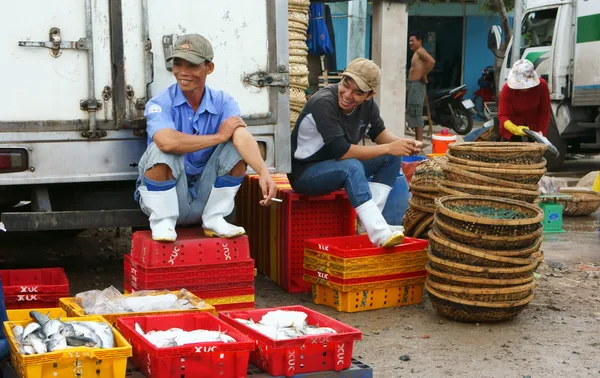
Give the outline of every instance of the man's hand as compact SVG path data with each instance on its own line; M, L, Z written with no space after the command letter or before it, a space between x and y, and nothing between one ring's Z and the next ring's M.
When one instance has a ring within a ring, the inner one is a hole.
M388 144L389 154L395 156L409 156L421 152L423 146L421 142L411 139L400 139L395 141Z
M245 123L240 117L236 116L231 116L222 122L217 133L217 135L221 141L221 143L227 142L231 139L234 132L237 128L242 127L246 127Z
M270 174L268 172L261 175L259 181L259 185L262 191L263 196L263 200L259 201L260 205L267 206L271 204L271 199L276 195L277 191L277 187Z

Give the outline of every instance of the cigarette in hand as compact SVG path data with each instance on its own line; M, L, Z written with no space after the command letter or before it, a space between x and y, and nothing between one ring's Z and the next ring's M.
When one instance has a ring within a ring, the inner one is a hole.
M271 201L274 202L282 203L283 201L282 199L276 198L271 198Z

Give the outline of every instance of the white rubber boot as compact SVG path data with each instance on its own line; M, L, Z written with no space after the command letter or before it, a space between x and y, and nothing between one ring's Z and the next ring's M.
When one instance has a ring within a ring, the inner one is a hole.
M372 199L375 203L382 213L390 193L393 188L385 184L369 182L368 184L372 195ZM397 225L388 225L392 232L398 231L400 232L404 232L404 227ZM357 229L357 234L361 235L367 232L359 221Z
M397 231L392 231L386 222L381 212L373 200L369 200L355 209L359 219L363 226L366 230L370 240L374 245L384 247L393 247L402 243L404 239L404 233Z
M141 198L140 205L142 209L146 214L150 214L149 219L153 240L167 242L172 242L176 240L177 236L175 229L179 213L177 192L175 187L165 191L148 191L145 185L138 188Z
M241 185L233 187L229 187L217 188L213 186L202 216L204 232L208 236L215 236L227 238L231 238L245 234L244 228L233 225L225 221L224 217L228 216L234 210L234 205L235 197Z

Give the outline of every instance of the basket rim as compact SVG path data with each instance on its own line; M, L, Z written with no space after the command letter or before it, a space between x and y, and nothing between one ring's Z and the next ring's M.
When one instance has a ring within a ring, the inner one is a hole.
M454 163L449 163L455 167L472 172L479 172L499 174L516 175L529 175L544 174L547 172L546 168L526 169L516 169L496 168L472 166Z
M448 240L444 237L439 235L435 230L431 230L428 234L429 238L435 242L454 250L473 256L492 261L515 264L516 265L527 265L531 264L531 259L504 256L487 253L485 250L469 247L465 245ZM541 245L541 241L537 243ZM534 248L538 247L537 244Z
M439 258L431 253L431 251L428 251L428 258L433 262L437 264L448 266L458 269L470 271L478 273L486 273L509 274L522 273L530 270L533 271L536 263L531 263L530 265L515 267L486 267L457 263L443 259Z
M512 236L483 235L481 235L467 231L456 228L448 224L441 220L437 213L434 215L436 224L440 225L441 227L466 237L471 237L479 239L494 241L505 241L510 238L513 241L521 241L538 238L542 236L543 232L543 226L539 227L536 231L524 235Z
M440 195L432 194L431 193L433 192L426 193L428 192L421 192L414 190L416 191L411 190L412 195L416 197L419 197L434 200L440 197Z
M504 198L488 196L464 195L466 196L445 196L435 200L437 206L436 210L445 215L457 220L488 225L516 226L527 225L541 222L544 218L543 210L537 206L526 202ZM485 217L479 217L458 213L447 208L445 204L450 201L454 201L455 200L487 201L514 205L534 211L537 215L537 216L525 219L492 219Z
M458 275L442 272L437 270L431 266L430 261L426 265L426 269L429 274L453 281L468 283L487 285L517 285L533 281L534 279L533 275L523 278L505 279L483 278Z
M442 180L440 183L440 187L443 186L457 187L462 188L484 190L494 192L507 193L528 195L539 196L541 193L539 189L535 191L519 188L510 188L486 186L481 185L469 184L454 182L446 180Z
M524 184L511 181L504 180L483 175L478 173L473 172L456 167L450 163L448 163L443 166L444 171L449 171L449 172L465 176L475 180L485 182L491 184L495 184L499 186L515 188L519 188L529 190L538 190L539 186L532 184Z
M473 166L478 167L498 168L513 169L528 169L545 168L547 164L547 160L543 157L542 162L534 164L522 164L500 163L491 163L465 159L453 156L450 149L446 153L446 157L448 158L449 162L461 165Z
M502 152L521 152L525 151L536 152L546 152L547 146L543 144L535 142L464 142L459 144L452 144L448 146L450 150L484 152L498 152L500 148Z
M434 219L434 215L432 214L433 215L429 215L426 220L422 221L420 225L417 227L413 233L414 236L412 237L418 237L428 226L432 224Z
M433 214L435 213L436 209L423 206L417 204L413 201L413 197L411 197L408 202L410 207L411 207L422 212ZM437 198L436 200L433 201L437 201Z
M430 287L429 280L425 282L425 289L431 294L439 298L444 299L448 301L460 304L469 305L479 307L504 308L508 308L517 307L525 305L529 303L535 298L533 293L526 298L518 301L506 301L488 302L476 301L468 300L456 297L443 294Z
M436 184L436 187L426 187L417 185L409 184L409 187L411 191L414 190L418 192L438 192L439 190L439 189Z
M524 284L506 287L504 288L477 288L451 285L435 282L428 280L429 284L435 289L454 293L467 294L481 294L485 295L504 294L508 294L515 293L532 290L534 289L536 285L535 280Z

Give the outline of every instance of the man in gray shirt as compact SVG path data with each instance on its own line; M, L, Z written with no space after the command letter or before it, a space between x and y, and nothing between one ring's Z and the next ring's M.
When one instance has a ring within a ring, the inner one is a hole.
M342 82L321 89L310 98L300 115L292 133L292 171L289 175L290 184L296 192L313 196L322 195L344 188L359 218L361 224L374 245L391 247L402 243L404 236L401 230L387 224L381 213L401 168L401 157L421 152L421 143L411 139L399 138L385 128L379 109L373 98L380 79L380 68L369 59L359 58L351 62L343 73ZM365 135L378 145L372 146L358 145ZM373 175L372 182L367 181Z

